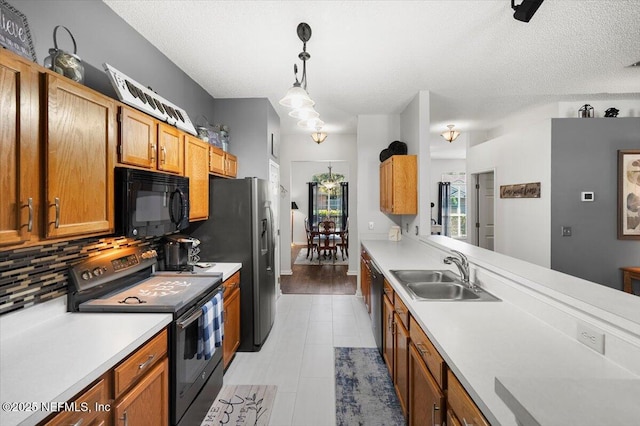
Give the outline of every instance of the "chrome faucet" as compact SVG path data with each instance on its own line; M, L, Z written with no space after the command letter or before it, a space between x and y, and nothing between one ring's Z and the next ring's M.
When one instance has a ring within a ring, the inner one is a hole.
M458 268L463 283L473 290L477 290L475 284L470 282L469 275L469 265L467 257L462 253L456 250L450 250L455 255L449 256L444 259L444 264L455 264Z

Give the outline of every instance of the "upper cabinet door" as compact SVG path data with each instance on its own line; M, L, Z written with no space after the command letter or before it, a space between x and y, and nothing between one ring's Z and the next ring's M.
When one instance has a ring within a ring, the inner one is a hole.
M47 73L46 78L47 118L45 159L46 163L45 171L46 175L45 198L46 237L60 237L72 235L107 233L114 231L113 183L113 174L116 140L115 136L116 122L115 103L114 101L63 77Z
M3 170L0 174L0 245L16 244L29 241L33 235L37 237L37 210L40 199L38 195L39 168L38 159L38 99L37 72L31 70L30 66L12 57L5 49L0 49L0 156Z
M183 175L184 171L184 134L175 127L161 123L158 123L158 158L157 169L164 171Z
M155 120L151 116L126 107L120 107L120 115L119 149L119 162L125 164L151 169L155 169L157 160L157 125Z
M185 136L185 176L189 178L189 192L190 208L189 221L208 219L209 215L209 144L191 136Z

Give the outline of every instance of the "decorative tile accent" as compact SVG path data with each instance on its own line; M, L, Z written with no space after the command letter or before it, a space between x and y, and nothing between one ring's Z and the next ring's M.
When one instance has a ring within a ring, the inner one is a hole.
M48 245L41 245L4 251L0 251L0 315L47 301L66 294L68 285L68 268L73 265L89 257L94 256L111 249L120 247L147 246L155 249L159 249L161 237L152 237L141 239L133 239L120 237L94 238L52 243Z

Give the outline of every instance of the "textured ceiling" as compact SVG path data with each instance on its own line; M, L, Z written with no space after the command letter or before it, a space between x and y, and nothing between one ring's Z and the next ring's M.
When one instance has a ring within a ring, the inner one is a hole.
M307 22L314 32L306 47L312 58L308 62L308 89L329 133L355 133L357 114L399 114L421 89L432 92L431 131L435 136L450 122L463 131L490 129L501 116L532 105L589 94L592 98L607 97L640 99L640 67L628 67L640 59L640 0L545 0L529 24L514 20L509 0L384 1L174 1L104 0L107 5L215 97L268 97L280 114L282 133L301 132L278 101L294 81L293 66L303 46L296 33L298 23Z

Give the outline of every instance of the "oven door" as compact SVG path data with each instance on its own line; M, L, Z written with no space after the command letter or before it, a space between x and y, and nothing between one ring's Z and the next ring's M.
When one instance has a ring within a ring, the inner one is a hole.
M117 231L125 236L131 237L142 236L159 236L186 228L189 222L189 182L188 178L160 173L126 168L116 168L115 173L116 179Z
M199 324L198 320L201 316L202 306L223 290L221 285L217 290L206 297L194 308L188 311L174 322L175 349L174 364L174 379L173 400L174 406L172 424L178 424L182 418L191 419L199 418L198 424L201 422L218 393L222 385L222 347L217 347L211 359L207 360L203 357L198 359L197 352ZM199 395L206 385L207 391Z

